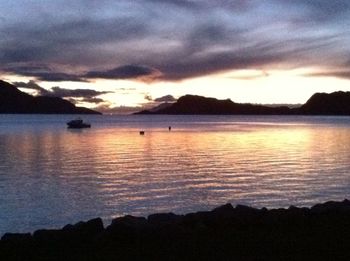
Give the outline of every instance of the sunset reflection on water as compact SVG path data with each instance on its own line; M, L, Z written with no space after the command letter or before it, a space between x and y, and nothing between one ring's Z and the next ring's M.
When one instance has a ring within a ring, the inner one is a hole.
M170 212L183 213L192 211L207 210L224 203L245 204L257 207L286 207L290 205L307 206L327 200L341 200L349 196L350 144L350 123L344 123L344 119L329 123L318 119L290 120L276 117L254 122L254 118L241 122L232 117L218 123L207 118L196 123L190 118L183 116L172 120L172 130L168 131L169 122L160 120L152 124L116 123L101 124L89 130L67 130L56 125L34 130L25 126L20 130L0 132L1 165L0 170L0 231L30 231L43 227L55 227L99 216L107 220L124 214L145 215L156 212ZM145 130L145 135L139 135L140 126Z

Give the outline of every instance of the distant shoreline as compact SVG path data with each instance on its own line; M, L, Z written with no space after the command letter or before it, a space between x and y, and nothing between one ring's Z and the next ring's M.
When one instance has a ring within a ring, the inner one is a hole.
M205 211L180 215L171 213L151 214L147 218L141 217L125 216L114 219L110 225L104 228L101 218L92 219L86 222L80 222L74 225L67 225L60 229L46 229L38 230L33 233L7 233L0 239L0 260L7 260L181 260L329 260L348 259L350 255L350 201L345 200L341 202L331 201L308 208L300 208L292 206L287 209L258 209L240 205L234 206L227 204L216 208L211 211Z
M317 93L311 96L306 103L299 107L291 108L286 106L272 107L264 105L245 103L235 103L229 99L223 100L195 95L187 95L180 97L175 103L164 103L148 110L137 112L134 114L168 114L183 115L187 114L192 115L350 115L350 92L343 92L339 91L328 94L326 93Z

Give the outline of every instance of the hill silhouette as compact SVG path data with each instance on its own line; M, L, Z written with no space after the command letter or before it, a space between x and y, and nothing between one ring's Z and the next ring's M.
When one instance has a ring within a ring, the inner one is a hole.
M135 114L177 114L184 115L188 114L197 115L236 115L234 114L243 115L350 115L350 92L339 92L341 91L329 94L323 93L316 93L302 106L295 108L290 108L286 106L271 107L262 105L235 103L229 99L221 100L193 95L186 95L181 97L173 104L164 108L160 106L159 109L155 108L138 112Z
M261 105L245 104L241 104L233 102L229 99L225 100L219 100L214 98L210 98L194 95L186 95L181 97L173 104L165 108L161 108L157 110L152 109L139 112L136 114L212 114L216 115L245 114L265 114L269 115L276 114L292 114L293 110L286 106L274 107L275 108Z
M320 115L350 115L350 92L345 92L339 91L328 94L324 93L317 93L310 97L310 98L305 104L300 107L301 114Z
M81 107L77 107L69 101L57 97L35 96L30 95L19 90L13 85L1 80L0 81L0 113L22 113L27 114L31 113L36 114L101 114L98 112L87 108Z

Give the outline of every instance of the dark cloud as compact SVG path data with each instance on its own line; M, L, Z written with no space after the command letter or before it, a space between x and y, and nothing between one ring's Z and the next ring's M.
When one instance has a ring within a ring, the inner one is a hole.
M111 93L107 91L99 91L88 89L69 89L58 87L52 87L50 91L45 95L48 96L52 96L64 98L65 97L79 97L90 98L104 94Z
M155 102L174 102L177 100L171 95L167 95L154 99Z
M16 87L30 89L38 91L41 95L44 95L49 92L48 91L37 84L35 81L31 80L26 83L24 82L12 82L12 84L16 86Z
M57 73L50 72L46 73L34 73L26 75L35 77L39 80L44 81L58 82L65 81L72 81L83 82L87 81L85 80L79 76L71 74L63 73Z
M153 99L151 95L150 94L146 94L144 97L145 100L149 101L153 101Z
M134 65L124 65L126 66L121 66L110 70L102 71L91 71L85 74L84 77L87 78L95 78L116 79L132 79L144 77L145 78L151 78L156 76L160 74L161 73L157 70L146 66Z
M115 47L113 51L102 50L101 46L110 44L116 47L119 43L123 45L126 42L138 39L146 35L148 31L146 23L143 21L134 17L122 17L114 17L110 19L100 18L95 19L90 17L79 17L65 21L44 21L37 25L29 23L20 22L2 27L0 24L0 37L3 36L0 46L0 70L6 71L21 75L35 77L39 80L46 81L85 81L79 77L81 71L62 72L60 68L67 66L88 66L95 67L96 63L100 65L109 61L112 63L114 59L125 51L120 47L118 52ZM48 71L38 72L35 70L29 70L31 66L35 67L38 63L43 64L47 67L55 66L54 71ZM27 70L22 71L23 65L27 66ZM119 58L119 62L122 62L122 58Z
M2 30L7 37L4 41L5 45L0 45L0 62L26 62L33 61L40 62L44 61L53 62L65 62L69 59L75 63L80 61L85 62L90 62L94 59L100 60L103 53L95 53L101 44L123 42L145 36L148 31L146 24L138 18L118 17L107 19L101 18L97 19L81 17L76 19L54 23L45 23L41 24L37 27L32 24L20 23L7 27Z
M21 75L23 76L34 77L38 80L41 81L58 82L65 81L86 82L86 80L81 77L81 76L73 74L66 73L56 72L52 69L46 66L39 66L35 65L31 66L29 65L24 67L21 63L20 65L12 65L8 67L1 69L5 72L8 72Z
M48 90L42 87L32 80L31 80L26 83L24 82L12 82L17 87L30 89L38 91L38 95L45 96L65 98L74 103L77 103L77 101L82 101L92 103L101 103L105 100L95 97L103 94L112 93L108 91L99 91L88 89L70 89L62 88L57 86L52 88Z
M350 2L347 0L334 0L330 1L324 0L314 0L310 1L300 0L288 0L284 2L288 4L292 7L299 6L308 11L306 14L308 15L306 21L310 21L319 22L323 23L333 19L339 19L339 16L347 14L350 10ZM279 0L274 1L280 2Z
M214 0L216 1L208 0L204 0L200 1L196 0L140 0L140 2L147 3L152 3L156 5L165 5L169 7L169 8L174 7L182 8L183 9L197 12L201 11L206 12L211 9L221 8L227 10L240 12L249 10L252 5L253 1L241 0Z
M196 77L222 71L237 69L259 68L280 63L288 55L283 53L269 53L263 52L263 53L253 50L249 53L225 52L221 52L210 54L203 56L185 60L177 61L164 65L162 69L164 73L162 79L167 80L180 80L186 78Z
M168 5L180 7L185 8L199 8L201 7L201 3L198 2L200 1L182 0L148 0L139 2L148 2L156 4Z
M105 102L106 101L100 98L92 97L86 97L81 100L84 102L93 103L97 104Z
M318 77L333 77L337 78L350 79L350 70L340 70L336 71L330 71L320 72L305 74L305 76Z
M156 0L114 1L110 0L92 1L73 1L60 0L43 2L42 12L37 11L38 6L26 0L20 8L12 5L8 15L2 15L5 19L0 25L0 71L35 78L41 81L85 81L96 78L112 79L161 80L171 81L206 75L227 70L283 68L283 67L340 66L348 52L348 37L350 2L346 0L311 0L274 0L258 1L236 0L201 1L193 0Z
M243 41L242 34L243 30L237 27L232 28L221 23L216 21L207 21L206 23L196 26L191 30L189 32L187 36L184 40L184 47L186 52L191 55L215 48L225 47L232 44L234 42L239 42Z

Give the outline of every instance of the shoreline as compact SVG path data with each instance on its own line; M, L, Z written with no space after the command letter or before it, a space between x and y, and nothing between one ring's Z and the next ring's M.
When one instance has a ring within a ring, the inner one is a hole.
M101 217L84 222L82 221L73 225L69 224L60 229L41 229L31 233L5 233L0 240L0 260L177 260L287 260L337 260L350 258L350 201L346 199L340 202L331 201L309 207L294 207L274 209L256 208L240 205L234 207L230 204L222 205L210 211L203 211L181 215L170 213L164 213L152 214L147 217L135 217L129 215L113 219L110 225L104 227Z

